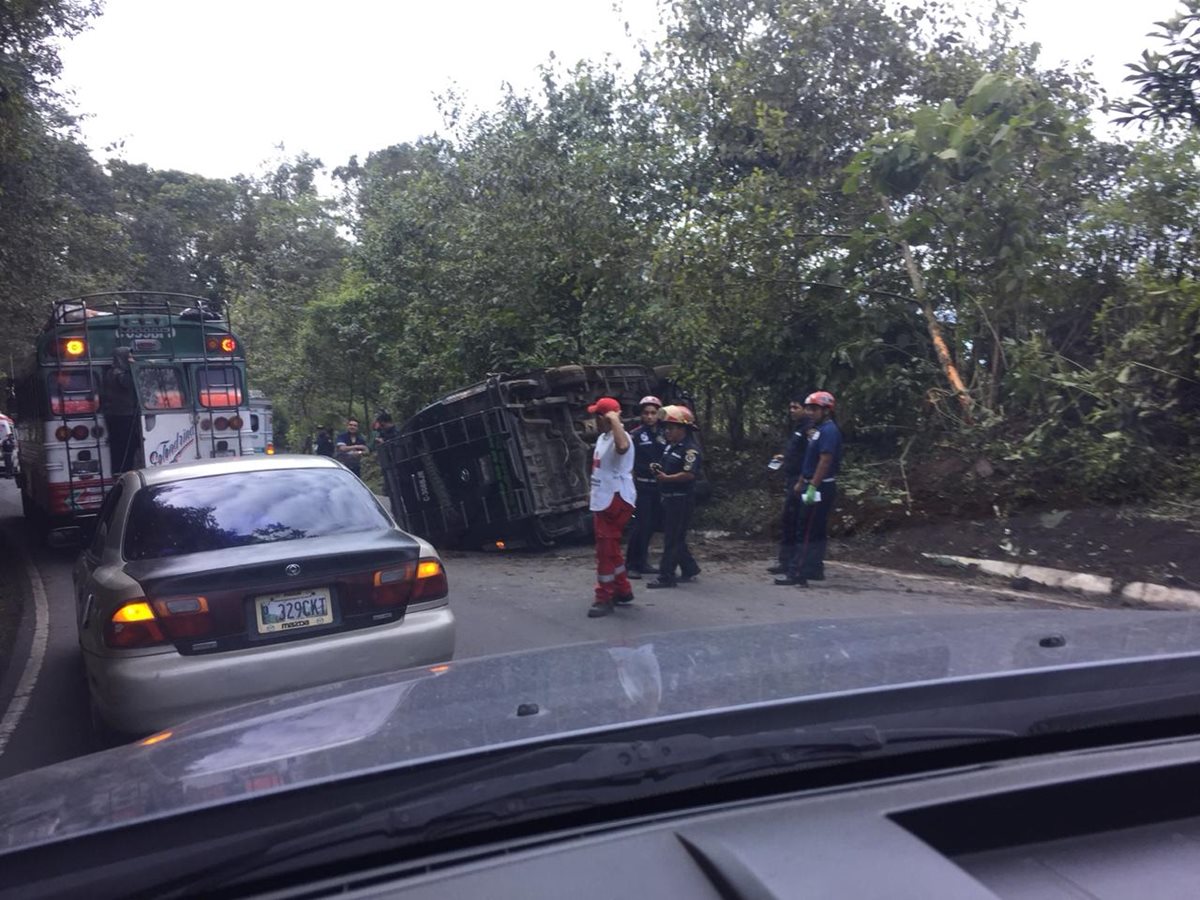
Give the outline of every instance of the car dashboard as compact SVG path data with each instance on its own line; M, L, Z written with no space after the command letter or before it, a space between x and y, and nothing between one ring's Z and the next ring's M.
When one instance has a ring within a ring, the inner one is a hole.
M511 840L306 884L304 896L436 898L527 898L569 896L576 900L622 897L735 898L956 898L960 900L1196 897L1200 880L1200 794L1193 789L1200 774L1200 743L1192 739L1175 739L1144 745L1004 761L795 794L787 798L743 801L720 808Z

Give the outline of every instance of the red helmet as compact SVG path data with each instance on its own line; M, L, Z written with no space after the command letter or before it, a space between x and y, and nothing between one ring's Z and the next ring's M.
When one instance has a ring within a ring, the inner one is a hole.
M836 402L834 396L830 393L826 391L818 391L808 395L804 402L805 406L813 405L826 408L832 411L835 409Z
M661 408L659 412L659 420L668 424L678 424L689 428L694 427L694 417L691 411L687 407L680 405L670 405Z
M647 395L640 400L638 405L639 409L643 408L647 405L653 405L660 408L664 405L658 397L651 395Z

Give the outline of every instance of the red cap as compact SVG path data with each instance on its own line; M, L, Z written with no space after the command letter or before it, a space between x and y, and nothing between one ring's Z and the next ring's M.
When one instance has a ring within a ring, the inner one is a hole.
M603 415L609 412L621 412L621 404L616 400L609 397L602 397L587 408L589 414Z

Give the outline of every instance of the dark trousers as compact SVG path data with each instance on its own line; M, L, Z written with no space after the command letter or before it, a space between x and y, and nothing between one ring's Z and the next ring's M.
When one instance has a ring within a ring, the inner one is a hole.
M686 578L699 574L700 568L691 554L686 541L687 532L692 514L694 503L692 492L675 494L661 493L663 517L664 547L659 570L659 577L661 581L673 583L676 581L676 568Z
M136 415L106 413L112 470L112 474L119 474L137 468L138 464L139 423Z
M645 572L649 570L648 557L648 547L655 529L656 522L661 518L659 491L656 482L638 480L636 482L637 499L635 514L629 536L625 557L627 567L631 570Z
M836 500L836 482L827 482L817 487L822 499L815 504L802 504L796 532L797 538L790 573L792 577L816 580L824 579L824 561L827 543L827 529L828 519Z
M800 514L803 505L800 498L793 491L798 478L789 477L786 485L780 525L780 540L778 554L778 565L785 567L790 566L795 551Z

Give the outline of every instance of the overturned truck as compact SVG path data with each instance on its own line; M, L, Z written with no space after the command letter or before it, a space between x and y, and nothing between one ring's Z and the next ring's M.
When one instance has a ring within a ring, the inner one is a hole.
M597 436L596 423L586 408L600 396L610 396L620 401L627 420L637 419L640 398L654 394L666 403L691 403L671 378L672 367L651 368L637 365L561 366L513 374L492 374L483 381L447 395L421 410L400 428L396 437L384 443L380 458L393 510L402 527L440 546L490 547L499 542L546 547L560 540L585 537L590 530L589 481L592 449Z

